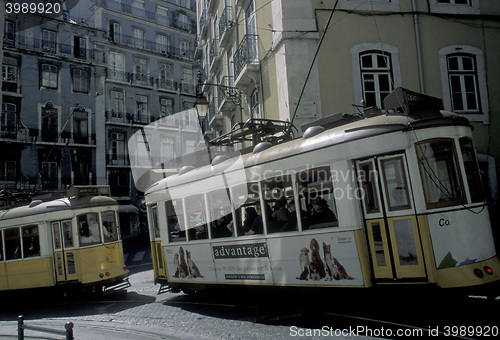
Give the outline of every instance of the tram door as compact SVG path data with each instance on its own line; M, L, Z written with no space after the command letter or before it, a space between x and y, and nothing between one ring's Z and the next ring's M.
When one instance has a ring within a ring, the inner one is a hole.
M51 225L53 235L54 255L56 278L57 283L61 283L78 280L78 277L76 269L75 254L72 224L71 220L64 221L52 222Z
M151 207L150 229L150 234L153 238L151 248L152 246L152 251L153 263L155 271L159 277L166 277L166 267L160 234L159 224L158 219L158 213L157 206Z
M394 280L407 279L421 279L426 277L422 248L419 233L419 229L413 204L413 196L408 176L406 157L403 153L366 159L357 162L359 184L363 190L363 207L365 215L366 231L368 240L375 279L390 279Z

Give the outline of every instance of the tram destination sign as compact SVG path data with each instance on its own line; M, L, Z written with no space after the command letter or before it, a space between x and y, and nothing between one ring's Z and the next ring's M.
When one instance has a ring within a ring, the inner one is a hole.
M268 248L266 243L254 243L250 244L242 244L230 245L214 246L212 247L213 251L214 259L224 259L247 258L260 258L265 257L269 258Z

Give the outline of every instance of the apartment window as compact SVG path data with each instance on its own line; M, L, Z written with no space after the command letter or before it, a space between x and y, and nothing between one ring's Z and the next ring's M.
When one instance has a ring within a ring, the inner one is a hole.
M437 13L456 14L473 14L477 15L481 13L478 0L432 0L428 1L431 12Z
M144 0L132 0L131 2L132 8L132 12L134 15L143 16L145 15L145 7Z
M89 91L89 73L87 70L75 69L73 71L73 91L75 92L88 93Z
M133 31L133 46L137 48L143 49L144 47L144 30L138 28L134 28Z
M125 153L125 137L124 133L116 132L112 132L110 137L111 137L110 143L111 145L110 151L112 160L119 160L119 159L124 157Z
M160 98L160 114L162 118L165 117L169 116L173 114L173 101L172 99L164 98Z
M486 74L485 70L483 52L475 47L465 46L450 46L444 48L439 51L444 108L466 116L470 121L479 121L485 124L489 124L489 107L486 83Z
M109 37L110 41L118 43L120 42L120 30L121 32L120 24L117 22L110 22L109 29Z
M139 121L144 122L146 122L145 119L147 119L148 113L148 97L145 95L141 95L137 94L135 98L136 98L136 111Z
M453 111L461 113L479 113L480 109L479 106L477 80L477 75L475 57L471 55L449 55L447 60L452 108Z
M75 143L86 144L88 143L88 138L89 134L88 127L88 114L83 107L82 109L76 109L73 115L73 136Z
M184 40L180 40L179 47L180 49L180 53L182 57L190 58L189 57L189 52L190 46L189 41Z
M17 124L17 112L16 114L17 109L16 105L11 103L2 103L1 119L0 126L0 131L12 133L15 133L17 129L16 130Z
M0 160L0 182L11 181L15 181L16 177L16 161L4 160ZM1 256L1 252L0 250L0 254Z
M48 102L41 110L41 132L42 140L52 142L57 140L58 134L58 112L57 108L54 108L52 102Z
M192 69L188 68L184 68L182 69L183 73L183 81L181 81L185 84L190 84L190 85L194 84L193 71Z
M58 87L58 68L56 65L48 64L42 64L42 86L46 88L53 89L57 89Z
M157 34L156 37L156 48L157 52L164 54L170 53L169 52L170 48L170 44L169 37L165 35L159 34Z
M437 0L437 3L440 4L456 4L465 5L469 5L471 4L471 0Z
M361 77L364 103L368 107L373 106L371 107L383 108L383 100L392 90L392 71L390 54L379 51L369 51L360 55L360 59Z
M74 54L75 58L79 58L84 59L86 58L86 39L83 37L75 36L74 39Z
M185 30L188 30L189 28L189 20L187 15L182 13L178 13L178 28Z
M138 82L143 85L148 85L148 63L147 59L141 58L135 58L134 63L135 74L135 78L136 82Z
M123 113L124 111L124 95L123 91L116 91L112 90L110 94L110 108L112 112Z
M55 31L47 30L43 29L45 30L42 30L42 47L44 51L48 51L55 52L56 50L56 42L57 36Z
M5 21L4 26L4 42L8 44L13 44L15 40L15 23L10 21Z
M261 118L260 111L259 107L260 107L259 93L258 89L255 89L252 94L251 97L251 117L254 118Z
M109 54L109 68L110 73L109 75L112 79L120 81L126 81L125 64L125 58L124 54L116 52L110 51Z
M56 189L58 186L58 162L56 161L49 161L42 163L42 187L45 189Z
M7 57L4 56L2 64L2 80L8 82L17 82L17 60L13 58Z
M176 0L176 4L183 7L190 9L191 7L191 0Z
M157 6L156 17L157 23L167 26L168 24L168 8L161 6Z

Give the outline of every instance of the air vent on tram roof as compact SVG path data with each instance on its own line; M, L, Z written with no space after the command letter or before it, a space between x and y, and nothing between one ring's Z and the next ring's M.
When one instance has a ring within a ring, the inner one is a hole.
M325 131L325 128L321 126L312 126L308 128L307 128L302 137L302 138L307 139L317 135Z
M179 171L178 175L182 175L185 174L190 171L194 169L195 169L195 167L191 165L187 165L189 166L183 166Z
M29 208L32 208L37 206L42 203L42 200L35 200L33 201L29 204Z
M257 154L255 153L259 153L273 146L274 145L269 142L259 142L254 148L252 153Z
M214 166L219 164L229 159L230 157L226 155L217 155L212 161L211 165Z

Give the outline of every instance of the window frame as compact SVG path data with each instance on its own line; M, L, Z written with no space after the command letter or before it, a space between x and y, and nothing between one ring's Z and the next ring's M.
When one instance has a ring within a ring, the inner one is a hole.
M448 57L455 55L473 56L475 60L476 73L477 77L476 79L478 104L480 111L476 113L458 112L457 113L464 116L471 121L477 122L481 122L486 125L490 124L489 92L488 91L484 57L483 51L475 47L463 45L451 45L443 48L439 50L439 57L442 87L444 109L451 111L453 110L449 78L448 63Z

